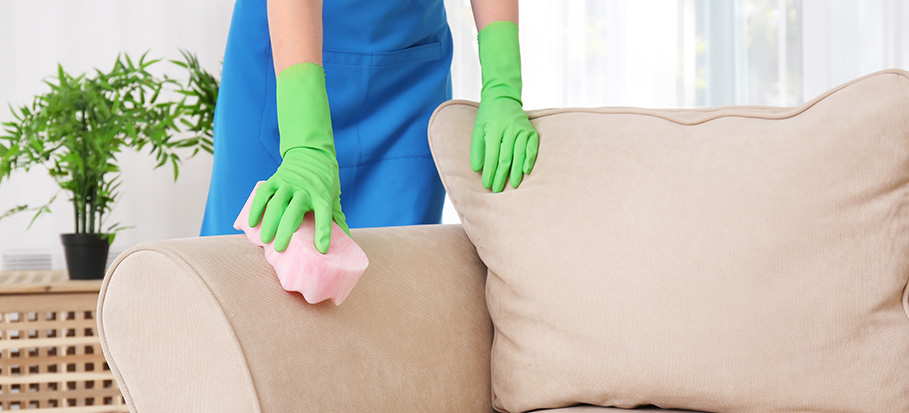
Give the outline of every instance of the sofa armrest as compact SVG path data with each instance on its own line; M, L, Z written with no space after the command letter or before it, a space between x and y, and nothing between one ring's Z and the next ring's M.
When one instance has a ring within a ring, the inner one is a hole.
M260 249L239 235L146 242L121 254L108 271L100 293L97 314L102 350L132 411L269 412L338 411L432 411L491 412L489 357L493 331L486 307L484 289L486 270L459 224L351 230L352 236L368 255L371 264L345 302L337 307L328 301L311 306L298 294L284 291Z

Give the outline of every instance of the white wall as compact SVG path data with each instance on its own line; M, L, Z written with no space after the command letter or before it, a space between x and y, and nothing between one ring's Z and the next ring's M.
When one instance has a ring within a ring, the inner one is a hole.
M95 0L2 0L0 4L0 122L12 120L6 102L18 105L30 102L31 97L46 90L41 81L44 77L55 73L58 61L71 73L80 73L96 67L109 68L120 51L136 57L150 49L149 56L180 59L179 48L194 52L207 70L219 74L233 4L233 0L194 0L189 2L176 0L139 1ZM211 156L206 154L184 162L178 182L174 185L170 167L151 172L154 158L146 154L123 153L119 160L122 171L122 197L107 221L136 227L120 233L111 250L120 251L145 240L196 236L199 232L211 168ZM32 216L23 214L0 221L0 252L31 250L52 252L54 268L65 268L58 234L73 231L72 208L62 192L52 208L54 214L40 218L29 230L25 229ZM0 185L0 212L22 203L41 205L56 191L56 185L41 168L27 173L17 173ZM180 77L180 69L161 62L156 69Z

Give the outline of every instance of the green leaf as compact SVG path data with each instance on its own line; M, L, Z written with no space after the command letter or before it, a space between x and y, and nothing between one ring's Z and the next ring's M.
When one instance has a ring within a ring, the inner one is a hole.
M156 59L143 63L145 64L140 66L140 67L145 68L162 60L160 59Z
M59 86L57 84L51 83L51 82L47 80L43 80L42 82L49 86L52 90L56 91L59 90Z
M175 155L177 154L171 154L170 158L173 168L174 181L176 182L179 174L179 158Z
M156 102L160 92L162 88L160 86L153 90L155 91L150 99L151 104L152 103ZM173 102L164 102L160 104L170 104Z
M126 132L131 138L136 139L137 137L137 133L135 124L131 123L127 123L125 126L126 130Z
M20 121L22 120L21 117L11 103L8 103L8 106L10 111L13 115L16 120Z
M30 229L34 223L42 214L47 213L51 213L50 207L53 203L59 193L59 191L53 195L47 203L35 209L37 211L28 224L27 229Z
M26 205L19 205L17 206L12 208L8 210L0 216L0 220L4 220L3 219L19 213L22 212L27 211L29 207Z
M11 159L16 156L17 156L20 151L20 149L18 145L11 145L8 149L8 151L6 155L4 155L4 159Z

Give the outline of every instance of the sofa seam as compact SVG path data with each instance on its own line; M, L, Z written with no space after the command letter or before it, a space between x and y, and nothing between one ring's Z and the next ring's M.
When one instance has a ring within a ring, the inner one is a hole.
M789 119L805 112L819 103L843 90L863 81L874 77L888 75L895 75L909 80L909 72L899 69L889 69L869 74L845 83L827 91L810 101L774 116L766 116L750 115L742 113L726 113L691 122L685 122L678 119L655 113L655 109L637 108L566 108L545 110L545 113L529 115L529 119L537 119L558 114L573 113L612 114L624 114L649 116L661 119L685 126L693 126L703 124L714 120L731 117L772 120L778 120ZM473 101L459 99L446 101L437 107L432 114L427 125L427 134L431 154L438 173L455 210L462 222L464 218L457 206L459 201L451 194L447 180L438 161L436 154L432 131L436 118L442 111L450 106L462 105L478 108L479 104ZM768 106L728 106L729 110L749 108L768 108ZM695 111L702 110L706 112L712 108L694 108L687 111ZM905 310L909 318L909 303L904 300ZM470 234L465 227L465 232L470 238ZM907 281L907 289L909 289L909 281Z
M875 77L889 75L895 75L909 80L909 72L899 69L888 69L866 75L845 83L833 88L813 99L798 106L788 108L788 110L773 114L758 115L742 113L743 109L777 108L781 107L751 105L718 107L724 108L731 113L723 113L692 121L684 121L677 118L657 113L658 109L619 107L542 109L542 113L528 114L530 120L566 113L580 113L651 116L685 126L694 126L720 119L733 117L742 118L772 120L785 120L799 115L830 97L856 84ZM451 100L444 103L437 108L430 120L429 127L430 131L436 114L448 106L460 105L478 107L476 102L465 100ZM715 108L683 108L674 110L693 112L702 111L706 113Z
M430 150L430 154L444 188L449 197L457 215L462 223L464 222L464 217L457 206L459 201L455 198L450 190L447 181L446 176L443 172L437 156L433 142L432 128L436 117L442 110L448 106L455 104L467 104L471 106L478 107L475 103L462 100L450 100L443 103L434 110L427 124L427 129L428 145ZM462 225L462 229L473 244L473 239L467 231L467 228ZM479 258L479 251L477 248L477 254Z
M904 286L902 296L902 306L908 321L909 319L909 277L907 277L906 285Z
M116 260L110 271L110 276L104 283L103 287L105 295L109 284L108 280L112 278L114 270L128 257L138 252L150 252L159 254L171 260L179 266L195 275L196 282L202 284L210 297L215 302L217 309L223 317L229 328L230 334L233 340L240 352L242 363L253 390L250 398L255 402L255 412L262 413L261 403L256 390L256 383L252 376L247 357L242 344L236 334L236 329L223 309L223 305L203 278L198 276L199 273L193 265L186 261L184 257L170 247L160 244L153 244L156 248L141 245L129 250ZM99 300L99 305L97 313L99 328L103 319L100 311L102 300ZM125 379L117 371L121 381L125 383ZM98 336L103 336L100 330ZM105 344L102 349L106 347L106 341ZM115 365L111 359L111 364Z
M106 336L104 333L103 312L103 307L110 282L116 269L124 259L133 253L135 249L130 249L125 252L119 257L115 261L110 267L100 289L98 302L96 305L96 314L99 342L102 352L106 361L109 365L111 371L118 383L123 383L123 386L119 389L125 400L130 411L137 411L135 404L127 386L125 378L121 375L113 356L110 352L107 345Z
M909 320L909 272L907 272L906 277L906 284L904 287L902 297L902 304L904 312ZM896 72L903 75L903 80L909 87L909 72ZM907 101L909 101L909 91L907 89L906 96ZM909 116L907 116L907 126L909 126Z
M894 75L909 81L909 71L898 69L888 69L866 75L840 85L831 89L808 102L781 113L777 116L763 116L732 113L722 114L692 122L683 122L677 119L655 113L655 110L642 108L635 110L628 110L633 108L567 108L548 110L544 113L528 116L531 120L554 115L568 113L617 114L629 114L655 117L685 126L693 126L724 118L733 117L770 120L784 120L800 115L824 100L848 88L866 80L879 76ZM449 100L438 106L433 112L427 125L427 136L431 154L439 176L460 220L465 221L458 207L458 200L452 194L436 154L432 131L437 116L445 109L450 106L462 105L478 108L479 104L473 101L465 100ZM909 319L909 277L907 277L907 283L904 289L903 300L904 311ZM766 108L770 106L729 106L730 110L734 108ZM688 111L697 110L708 111L712 108L695 108ZM464 228L465 233L473 240L468 229Z
M159 248L166 250L179 258L179 262L172 256L161 251L149 250L163 255L173 260L193 273L197 281L202 283L209 293L210 297L214 300L217 305L217 310L220 312L230 329L230 333L240 352L242 363L253 390L251 397L255 402L256 412L261 412L261 402L259 399L255 381L252 376L251 370L249 366L247 355L241 342L236 334L236 329L227 314L225 313L223 304L214 293L209 285L203 278L198 276L199 271L183 257L180 253L169 247L161 244Z

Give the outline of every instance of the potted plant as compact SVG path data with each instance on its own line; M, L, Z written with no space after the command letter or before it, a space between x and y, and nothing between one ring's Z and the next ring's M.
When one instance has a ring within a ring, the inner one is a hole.
M117 232L127 228L117 224L105 225L105 219L116 201L119 193L119 170L116 155L124 150L147 151L156 157L158 167L170 164L177 180L181 158L179 151L192 149L191 157L201 151L212 153L212 121L218 86L216 78L200 67L195 56L183 51L184 61L170 61L188 70L189 78L183 84L169 77L152 75L148 69L161 59L147 60L145 53L136 63L127 55L119 55L110 71L95 70L92 74L70 75L58 64L56 77L44 81L51 90L34 98L31 104L10 108L15 120L3 124L6 134L0 137L0 183L15 170L27 170L38 165L45 167L60 189L42 206L19 205L0 215L0 219L21 212L34 212L30 225L42 214L50 211L50 206L61 191L67 193L72 204L75 222L75 232L61 235L71 279L95 279L103 277L109 248Z

